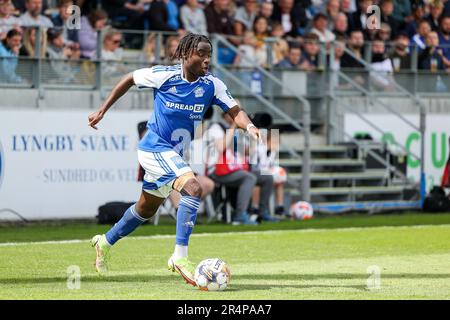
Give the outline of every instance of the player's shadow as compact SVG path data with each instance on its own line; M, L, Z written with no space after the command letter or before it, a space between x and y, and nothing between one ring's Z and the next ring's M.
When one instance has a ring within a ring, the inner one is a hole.
M264 274L238 275L232 276L232 282L233 284L228 291L261 290L266 290L272 288L281 288L286 289L290 288L297 289L320 288L343 288L354 289L360 291L368 291L366 281L370 275L368 274L343 273L341 274ZM382 273L381 277L385 279L450 279L450 274L421 274L417 273L413 274L401 274L397 273L393 274L388 274ZM242 280L248 280L252 281L256 280L273 281L297 281L297 283L284 283L286 284L278 283L272 284L268 283L262 284L250 284L242 283ZM361 284L356 284L350 285L343 282L339 283L329 284L320 283L320 280L361 280ZM318 283L314 283L306 284L301 282L304 281L313 281L317 279Z
M120 282L118 283L127 282L161 282L173 280L178 278L173 275L114 275L100 276L95 274L89 275L82 275L80 279L83 282L95 283L110 282ZM55 277L32 277L10 278L0 279L0 284L8 285L21 284L38 284L65 283L69 280L68 276L57 276Z

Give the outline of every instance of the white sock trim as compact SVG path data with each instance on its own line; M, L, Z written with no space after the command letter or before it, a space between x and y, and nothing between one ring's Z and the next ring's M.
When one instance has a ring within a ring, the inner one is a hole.
M176 259L188 257L188 246L179 245L175 245L175 249L173 255L174 258Z
M150 219L146 219L140 216L135 210L135 203L134 205L130 207L131 213L132 213L134 217L143 222L145 222L149 220Z

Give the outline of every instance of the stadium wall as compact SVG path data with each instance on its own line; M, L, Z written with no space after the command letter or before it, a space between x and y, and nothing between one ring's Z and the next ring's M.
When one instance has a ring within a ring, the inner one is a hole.
M99 106L102 96L98 91L76 91L46 90L41 99L37 90L27 89L2 89L0 104L0 209L11 209L31 220L52 219L94 218L99 206L109 201L134 201L140 190L140 184L136 180L138 164L135 150L138 140L137 123L148 119L152 106L152 92L135 91L123 97L105 119L98 132L87 126L87 116ZM367 131L377 138L394 139L402 143L410 142L411 151L418 152L419 140L413 130L399 125L399 121L383 109L369 104L365 98L350 97L339 99L340 126L348 132ZM427 179L428 187L439 182L448 151L448 139L450 135L450 101L442 97L431 97L423 100L427 104L428 114L426 143L427 147ZM343 103L353 106L376 122L382 121L384 129L391 134L383 137L371 129L364 123L352 117L341 107ZM417 123L417 108L407 99L389 98L390 103ZM417 163L409 159L409 168L413 176L417 170ZM14 215L2 211L0 219L17 219Z

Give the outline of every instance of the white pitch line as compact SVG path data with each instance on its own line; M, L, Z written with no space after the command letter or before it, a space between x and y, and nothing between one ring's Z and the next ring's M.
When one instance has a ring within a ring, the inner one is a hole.
M393 229L418 229L426 227L450 227L450 224L444 224L440 225L425 225L403 226L391 226L365 227L333 228L302 229L292 230L273 230L251 231L226 232L216 233L205 233L193 234L192 237L196 238L213 236L218 237L238 235L264 235L277 234L289 232L294 233L311 233L331 231L346 232L352 232L370 229L370 230ZM42 241L28 242L12 242L0 243L0 247L35 245L69 244L85 243L90 241L90 239L74 239L72 240ZM176 235L151 235L149 236L134 236L125 238L128 240L163 239L174 239Z

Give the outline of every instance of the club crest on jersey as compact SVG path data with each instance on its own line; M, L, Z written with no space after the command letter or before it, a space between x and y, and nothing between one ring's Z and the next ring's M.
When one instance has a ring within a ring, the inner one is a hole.
M175 86L172 87L167 91L174 94L178 93L177 92L177 90Z
M197 98L203 97L203 96L205 92L203 88L201 87L197 87L194 91L196 99Z

